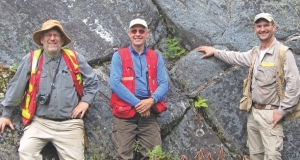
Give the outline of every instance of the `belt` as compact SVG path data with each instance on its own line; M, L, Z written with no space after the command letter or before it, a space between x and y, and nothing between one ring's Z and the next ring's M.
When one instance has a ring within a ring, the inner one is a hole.
M253 107L256 109L267 110L272 110L277 109L280 107L273 105L266 105L258 104L254 103Z
M137 96L136 97L141 100L146 99L150 98L149 97L145 97Z
M54 118L42 117L38 117L40 118L54 121L58 122L67 121L65 120L70 120L73 118Z

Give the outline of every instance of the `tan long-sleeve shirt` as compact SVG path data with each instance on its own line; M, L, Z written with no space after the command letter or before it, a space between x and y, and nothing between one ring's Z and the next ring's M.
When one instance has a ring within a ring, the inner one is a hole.
M283 116L292 111L292 107L293 107L297 104L300 97L300 88L299 86L300 82L300 78L299 71L296 64L295 58L292 51L288 50L286 54L286 59L284 63L284 77L286 81L285 92L285 97L281 103L276 90L276 48L280 42L275 39L271 46L269 47L267 51L263 56L262 61L258 56L256 59L253 70L251 90L252 90L252 99L254 103L263 104L268 104L273 105L280 106L278 110L279 114L283 115ZM246 67L250 66L252 53L253 49L246 52L239 52L220 50L216 50L214 56L228 63Z

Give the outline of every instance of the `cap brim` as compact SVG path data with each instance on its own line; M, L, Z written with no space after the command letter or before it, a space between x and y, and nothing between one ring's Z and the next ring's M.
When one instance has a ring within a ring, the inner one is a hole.
M138 23L132 25L128 28L132 28L133 26L140 25L146 28L147 28L144 24Z
M274 20L263 17L260 17L258 18L254 21L255 24L258 20L262 19L267 20L265 21L271 22Z

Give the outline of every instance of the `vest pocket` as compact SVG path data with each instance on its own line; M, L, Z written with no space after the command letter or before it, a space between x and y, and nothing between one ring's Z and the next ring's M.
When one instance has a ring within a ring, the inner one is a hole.
M122 77L122 84L131 91L134 91L135 85L134 87L135 81L135 77L131 76L127 77Z
M248 111L248 98L246 96L242 97L242 99L240 101L239 109L241 110L245 110Z
M130 118L134 116L136 112L135 111L133 107L129 105L123 104L116 104L116 102L113 106L113 115L114 115L120 118Z
M127 105L123 106L125 105L119 106L120 105L115 105L114 108L116 111L117 112L121 114L124 114L129 113L132 108L131 106L125 106Z

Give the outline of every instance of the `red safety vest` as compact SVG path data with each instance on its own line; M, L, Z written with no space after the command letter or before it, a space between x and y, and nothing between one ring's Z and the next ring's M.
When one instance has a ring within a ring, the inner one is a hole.
M36 109L36 94L37 96L42 70L42 68L44 57L42 54L41 56L42 50L40 49L30 52L31 74L29 81L29 84L24 97L23 102L21 106L22 112L22 121L25 126L29 125L35 113ZM80 98L80 100L83 95L83 87L82 80L79 67L78 62L75 51L74 51L67 49L62 49L62 56L71 74L75 87L76 90Z
M136 76L135 78L133 63L129 48L125 48L118 50L119 53L121 58L122 64L122 83L130 92L134 94L135 90L135 82ZM136 113L136 110L126 102L120 98L113 92L112 93L110 103L112 110L113 115L120 118L129 118L133 117ZM149 48L146 54L146 58L148 69L148 83L150 90L151 95L149 97L154 93L158 86L157 77L157 68L158 58L156 52L150 49ZM159 101L161 102L156 103L156 104L153 108L155 112L159 113L159 114L168 109L164 100Z

